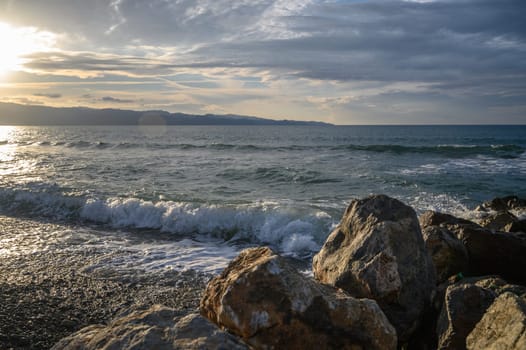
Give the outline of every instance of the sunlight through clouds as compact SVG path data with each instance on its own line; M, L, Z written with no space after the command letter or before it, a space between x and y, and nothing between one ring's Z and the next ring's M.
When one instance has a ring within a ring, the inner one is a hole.
M463 116L462 123L473 123L478 117L501 122L502 116L494 112L503 106L510 108L509 123L523 118L526 65L525 55L526 31L522 24L526 6L523 0L482 1L420 0L150 0L43 1L37 0L12 1L0 0L0 37L2 41L0 100L58 106L121 107L126 100L130 109L161 108L171 112L202 113L212 109L234 114L256 114L263 117L317 120L330 114L339 123L377 122L388 123L394 115L412 123L416 120L431 123ZM200 79L181 79L183 73ZM5 72L19 70L7 79Z
M20 70L27 61L26 56L39 51L49 51L53 49L56 41L56 36L49 32L40 31L36 28L30 27L17 28L5 23L0 22L0 45L2 49L0 56L0 76L5 74L11 71Z

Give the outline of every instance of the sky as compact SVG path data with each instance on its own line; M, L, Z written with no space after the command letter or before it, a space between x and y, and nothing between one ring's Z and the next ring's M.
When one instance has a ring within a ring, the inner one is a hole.
M518 0L149 0L0 0L0 101L51 106L78 106L143 110L161 110L199 114L242 114L276 119L315 120L341 124L526 124L526 0Z

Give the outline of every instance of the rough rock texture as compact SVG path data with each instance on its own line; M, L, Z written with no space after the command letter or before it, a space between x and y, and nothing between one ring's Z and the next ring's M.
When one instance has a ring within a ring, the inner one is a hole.
M495 198L490 201L485 202L480 206L476 209L480 210L507 211L507 210L516 209L526 208L526 199L515 196L506 196L508 197Z
M422 232L427 249L431 255L437 274L437 281L440 283L448 279L450 276L467 271L468 265L468 253L462 242L450 231L446 227L430 226L423 229Z
M496 274L512 282L520 284L526 284L526 273L524 273L524 266L526 266L526 235L521 233L503 232L494 232L475 223L467 220L456 218L450 215L431 212L426 212L421 216L420 221L422 227L438 226L445 227L456 235L462 242L468 251L469 263L468 274L473 275L487 275Z
M483 214L484 214L480 221L481 226L497 231L514 232L526 232L526 220L517 218L517 217L509 211L526 212L526 199L515 197L517 196L507 196L509 197L497 198L484 203L476 209Z
M517 220L513 222L510 223L504 227L504 231L507 232L516 232L526 233L526 220L524 219L522 220Z
M201 301L201 313L210 320L240 336L256 349L395 349L397 344L396 332L374 300L356 299L342 291L327 285L320 284L302 275L290 266L286 260L275 254L269 248L261 247L244 250L231 262L221 275L216 277L208 284Z
M351 202L338 226L330 235L321 250L313 259L313 268L314 276L323 283L327 283L346 290L353 296L371 298L376 300L391 322L396 327L400 342L406 341L417 327L430 300L430 296L435 286L436 278L433 263L425 245L416 215L412 208L395 199L382 195L378 195Z
M157 305L145 311L137 311L116 320L108 326L97 325L89 326L59 341L51 350L101 350L120 349L147 350L152 349L161 350L210 349L220 349L249 350L246 345L231 334L222 331L213 324L198 314L190 314L178 320L175 310Z
M526 301L509 292L506 292L499 296L488 309L480 321L469 335L466 342L468 349L482 349L495 350L506 349L513 350L526 349Z
M479 220L479 224L484 227L494 231L505 231L509 232L508 229L513 227L513 224L519 221L517 217L511 213L507 211L502 211L500 212L492 213L485 216Z
M472 275L480 275L495 274L499 275L505 279L520 284L526 284L526 275L524 268L526 265L526 237L513 233L508 233L492 232L486 229L467 226L461 226L456 229L456 235L464 244L468 252L470 262L469 271Z
M454 350L466 348L465 339L482 317L497 295L492 290L471 284L450 285L446 291L444 303L437 322L438 349L449 349Z
M424 229L431 226L447 225L445 226L460 225L472 225L479 226L471 221L465 219L459 218L449 214L427 210L419 218L419 222L423 230Z

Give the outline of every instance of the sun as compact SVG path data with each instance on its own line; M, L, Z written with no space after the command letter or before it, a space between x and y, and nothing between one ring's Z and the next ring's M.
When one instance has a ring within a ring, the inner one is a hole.
M14 27L6 23L0 22L0 76L12 71L20 70L27 60L26 56L39 51L47 51L53 48L56 39L54 34L47 32L40 31L36 28L32 27Z

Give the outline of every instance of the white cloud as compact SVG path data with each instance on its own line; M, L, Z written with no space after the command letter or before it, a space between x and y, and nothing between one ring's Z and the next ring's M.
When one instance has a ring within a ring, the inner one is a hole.
M495 105L504 103L513 106L526 98L526 27L522 24L526 6L523 0L451 0L429 1L380 0L360 1L312 0L244 0L240 1L220 0L97 0L89 1L51 0L44 2L35 0L15 1L0 0L0 19L19 26L31 25L56 36L61 52L41 52L30 55L26 68L42 75L55 75L57 80L80 77L85 81L104 80L107 76L158 82L159 94L170 93L186 96L178 106L201 109L222 108L231 113L248 110L251 105L274 116L286 111L311 117L321 109L331 110L335 118L342 118L348 112L376 115L378 119L391 108L411 114L422 113L447 103L451 114L456 116L467 110L495 114ZM144 88L149 100L142 105L170 105L169 101L158 101L149 89ZM196 80L171 78L184 73L202 77ZM118 96L110 90L106 96Z

